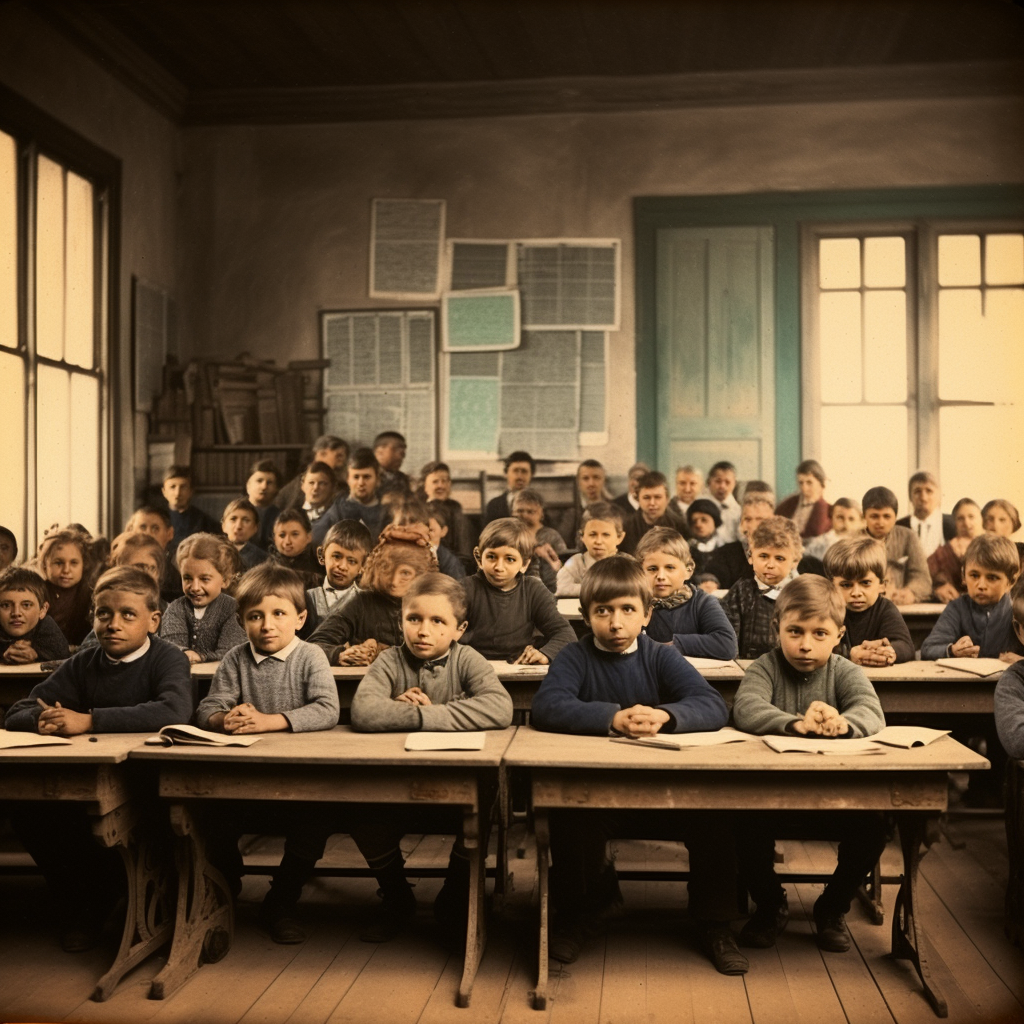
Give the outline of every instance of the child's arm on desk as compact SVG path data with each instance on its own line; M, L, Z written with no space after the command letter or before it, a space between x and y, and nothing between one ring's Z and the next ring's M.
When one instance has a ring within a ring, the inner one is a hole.
M572 626L558 611L555 599L539 581L524 577L520 585L531 585L530 597L531 601L532 620L535 628L544 638L545 642L538 652L543 658L535 658L531 655L530 660L523 660L521 656L517 663L536 664L546 664L552 662L557 654L567 645L575 642L576 636Z
M58 703L66 714L74 709L88 706L88 702L84 697L85 690L84 679L80 670L82 660L73 658L64 662L47 678L33 686L28 696L18 701L9 708L4 719L4 728L11 731L39 732L39 721L44 707L56 708Z
M24 639L20 639L9 645L3 653L3 661L9 664L29 664L40 660L37 652L30 641Z
M949 656L971 656L966 654L956 654L951 651L952 646L959 644L959 649L966 651L971 644L963 644L967 626L966 617L963 613L964 603L959 598L944 608L931 631L921 646L921 660L935 660Z

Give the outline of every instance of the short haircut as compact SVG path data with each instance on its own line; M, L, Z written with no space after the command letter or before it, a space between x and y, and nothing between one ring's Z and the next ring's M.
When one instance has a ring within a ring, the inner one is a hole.
M582 525L594 520L614 523L618 533L623 533L623 513L621 508L610 502L591 502L583 511L581 519Z
M528 463L531 471L531 475L536 472L536 463L533 457L527 452L523 450L515 450L503 459L503 463L506 473L513 463Z
M169 510L163 506L143 505L136 509L132 514L132 519L138 515L155 515L162 519L166 527L172 527L172 522Z
M642 565L643 560L650 554L657 551L663 551L680 560L687 568L692 568L695 564L689 545L677 530L666 527L653 527L640 539L635 551L635 559Z
M979 514L981 513L980 506L972 499L968 497L965 497L958 500L955 504L952 509L951 515L955 517L961 508L969 505L979 509Z
M406 439L402 434L396 431L388 430L376 435L373 442L373 447L375 448L384 444L395 442L402 444L406 444Z
M824 487L826 483L826 475L824 470L820 463L813 459L808 459L803 461L797 466L795 471L796 475L812 475Z
M343 439L335 435L320 435L313 443L311 449L314 453L318 451L335 451L343 448L347 453L349 448L348 443Z
M351 456L348 462L348 468L360 470L372 469L375 473L379 474L380 470L380 466L372 449L364 447L356 450Z
M165 482L170 479L179 478L183 478L187 480L191 483L193 479L192 471L190 465L180 464L171 464L165 471L162 476L162 481Z
M402 525L421 524L425 526L429 525L430 513L425 503L415 499L403 498L392 503L391 520L395 525Z
M734 464L725 460L721 460L710 467L708 474L708 480L718 472L732 472L735 476L736 472L736 468Z
M580 470L585 468L590 469L599 469L603 471L605 468L601 462L595 459L589 458L591 459L586 459L580 462L577 468L577 476Z
M1011 591L1011 597L1012 617L1014 621L1024 626L1024 574L1015 583Z
M743 491L744 497L756 494L761 494L774 495L774 487L766 481L754 479L746 482Z
M221 518L222 523L231 513L240 511L249 514L253 519L257 527L259 526L259 514L255 506L247 497L240 497L230 501L225 508Z
M281 473L276 463L270 459L260 459L252 463L247 474L247 479L256 473L262 473L268 475L273 475L278 486L280 486L282 478Z
M314 460L307 464L303 471L303 477L315 473L327 476L332 483L335 481L334 469L322 461Z
M537 490L530 488L526 488L514 493L509 500L510 510L514 512L517 507L523 505L535 505L543 511L545 506L543 497Z
M870 536L862 536L841 539L829 547L822 558L825 576L829 578L839 577L845 580L861 579L868 571L873 572L880 581L885 581L887 574L887 557L883 544Z
M291 522L298 523L308 533L312 532L312 527L307 513L302 508L294 507L282 511L277 515L274 521L274 530L280 525L283 525Z
M828 617L841 629L845 623L846 608L844 598L831 581L815 574L804 574L797 577L784 587L776 602L773 620L777 626L786 615L795 614L801 619L813 617Z
M695 573L688 582L694 587L699 587L705 583L713 583L716 589L720 589L720 580L715 574L707 572Z
M360 520L342 520L332 525L323 539L322 548L325 552L331 544L336 544L347 550L358 550L363 552L365 558L373 546L372 538L369 530Z
M1015 543L1007 537L988 533L984 533L972 540L966 551L963 563L965 572L971 562L988 571L1004 573L1012 583L1020 572L1020 557Z
M451 478L451 470L447 463L440 461L430 461L422 466L418 474L416 492L418 496L422 499L426 498L425 488L427 477L434 473L442 472L446 474Z
M460 624L466 621L467 607L466 593L462 584L448 575L431 571L416 578L410 585L403 598L403 609L412 599L423 596L437 596L447 598L451 606L456 622Z
M241 618L248 609L260 604L267 596L275 596L290 602L298 613L306 609L305 585L302 577L295 571L269 559L248 570L242 577L235 591L235 599L238 604L238 613Z
M107 591L122 591L131 593L144 597L148 611L158 611L160 598L158 584L148 573L134 566L119 566L108 570L99 577L93 589L94 602L100 593Z
M869 510L876 510L889 508L898 514L898 500L896 495L889 489L883 486L877 486L866 491L862 500L862 508L865 513Z
M14 551L14 556L16 559L19 550L16 535L8 528L0 525L0 537L6 537L12 543Z
M37 572L23 567L10 566L0 573L0 592L23 590L31 593L35 596L40 607L49 600L46 582Z
M938 489L940 485L936 476L929 471L923 470L918 470L909 478L908 485L908 494L916 484L922 483L926 483L931 485Z
M525 562L532 558L535 541L533 533L521 520L513 517L495 519L485 526L480 535L476 551L481 554L488 549L507 546L517 550Z
M151 534L140 532L131 532L123 534L117 554L112 559L112 566L129 565L133 556L144 553L153 559L159 574L162 576L166 563L166 552L159 542Z
M769 492L764 492L756 491L751 493L749 490L744 493L741 509L745 509L748 507L764 505L769 508L774 512L775 503L773 494Z
M402 565L407 565L415 570L417 576L438 569L437 561L428 546L418 544L414 542L382 539L373 550L365 562L360 582L361 589L386 593L397 568Z
M803 547L799 532L794 522L787 517L771 516L757 525L750 536L750 548L789 548L793 549L797 557L801 555Z
M175 553L175 560L179 572L186 558L206 560L212 564L224 579L226 587L230 587L242 571L243 567L237 551L233 545L225 539L209 533L200 532L187 536L178 546Z
M839 497L833 503L833 508L838 507L845 508L857 512L859 516L863 514L861 504L855 499L844 497Z
M1021 521L1019 513L1017 509L1012 503L1005 499L998 498L993 499L986 503L982 510L983 517L988 515L993 508L1000 508L1009 516L1012 522L1012 532L1016 533L1021 527Z
M700 472L691 464L686 464L677 467L676 472L677 474L683 472L693 474L700 476Z
M667 494L669 489L667 479L663 473L656 471L650 471L643 476L639 481L637 487L638 491L645 489L651 489L659 487L664 487Z
M630 556L614 555L597 562L586 571L581 582L580 603L584 616L588 619L592 605L606 603L617 598L633 596L640 600L645 613L651 609L653 602L653 592L647 575L636 560Z
M427 502L425 505L427 511L428 525L430 519L434 519L441 528L446 528L450 526L451 518L448 509L443 501L436 500Z

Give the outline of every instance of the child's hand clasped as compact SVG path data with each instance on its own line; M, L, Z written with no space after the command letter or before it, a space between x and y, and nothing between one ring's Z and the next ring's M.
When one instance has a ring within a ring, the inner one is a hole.
M225 732L233 734L244 734L277 731L281 731L280 721L284 716L265 714L259 711L250 703L245 703L234 707L224 715L222 726Z
M973 643L972 639L969 635L965 635L950 645L950 655L953 657L978 658L980 654L980 646Z
M45 735L54 735L69 736L83 734L92 730L92 714L77 712L71 709L63 708L59 702L55 702L54 706L47 705L41 698L37 698L37 702L42 709L38 720L37 727L39 733Z
M420 687L412 687L393 699L396 701L422 706L430 706L432 703L428 695Z
M803 719L797 720L793 726L795 732L803 735L812 734L832 737L845 734L849 728L848 724L838 710L822 701L813 701L808 707Z
M630 737L651 736L657 734L661 727L670 720L670 714L664 710L638 704L630 708L623 709L616 713L612 721L612 729L617 732Z
M38 655L36 651L28 640L21 639L16 641L9 646L3 654L3 660L8 663L13 664L28 664L38 660Z
M539 665L546 665L550 663L548 657L531 645L527 646L516 660L512 664Z
M859 665L871 667L884 667L895 663L896 657L896 652L886 637L880 640L868 640L852 649L850 656L852 662Z
M382 651L387 648L371 638L360 644L350 646L341 652L338 657L338 664L358 666L363 665L370 665Z

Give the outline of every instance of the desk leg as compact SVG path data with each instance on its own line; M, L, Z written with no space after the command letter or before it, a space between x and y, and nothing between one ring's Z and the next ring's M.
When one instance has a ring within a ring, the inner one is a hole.
M194 819L185 806L176 804L171 806L171 825L178 838L175 853L178 871L178 889L173 941L167 963L151 983L150 999L162 999L172 994L194 974L203 963L217 962L228 952L233 935L233 900L224 876L206 860L204 840L196 830Z
M923 813L908 812L898 815L898 826L903 855L903 874L894 910L892 930L892 954L893 958L910 960L919 974L925 997L938 1017L948 1017L947 1004L936 983L932 980L928 962L930 957L937 956L916 920L915 901L919 864L924 851L938 838L938 816Z
M94 1001L104 1001L109 998L120 979L171 938L173 925L172 912L173 884L169 867L159 853L162 845L153 820L138 820L140 814L133 803L127 803L96 819L93 826L93 834L102 845L117 848L124 863L128 885L128 901L125 923L119 950L111 967L99 980L92 995Z
M867 910L873 924L880 925L884 922L884 907L882 897L882 876L880 863L876 862L864 883L857 891L857 896Z
M498 821L496 855L495 883L493 893L493 910L500 913L510 887L510 873L508 867L508 832L511 820L511 804L509 770L507 766L501 765L498 769Z
M534 810L533 814L537 856L539 904L539 935L537 983L533 995L533 1006L535 1010L544 1010L547 1004L548 973L549 905L549 848L550 838L547 811Z
M470 870L466 944L463 975L455 1004L462 1008L469 1006L472 989L486 942L486 926L484 900L485 896L487 842L489 829L479 813L467 811L463 817L463 841L469 856Z

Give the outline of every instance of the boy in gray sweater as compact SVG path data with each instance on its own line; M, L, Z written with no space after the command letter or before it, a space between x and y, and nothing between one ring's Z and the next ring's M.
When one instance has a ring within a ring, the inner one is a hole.
M217 669L208 696L202 700L195 715L199 727L238 735L278 731L298 732L331 729L338 724L340 709L337 688L324 651L296 636L306 617L304 584L297 572L268 561L245 573L236 593L239 614L249 641L230 650ZM285 822L285 851L262 907L261 917L274 942L301 943L307 936L295 916L301 891L323 853L330 831L327 825L309 819L298 804ZM214 828L219 857L237 892L242 866L236 841L243 830L232 823L230 812Z
M830 581L815 575L801 575L787 585L777 601L775 615L781 646L757 659L747 670L735 697L733 712L736 727L750 733L815 735L837 740L870 736L884 728L884 718L878 697L862 668L832 652L844 633L845 600ZM888 841L885 818L875 812L823 814L813 826L840 840L837 867L813 909L819 948L835 952L846 952L850 945L844 917L856 892ZM788 824L770 815L742 817L738 856L741 874L757 908L740 933L740 944L762 948L771 947L788 920L787 896L774 871L774 835ZM801 835L808 824L800 822Z
M375 660L358 686L351 708L351 724L356 731L457 731L507 728L512 723L513 703L490 664L476 651L457 643L467 627L465 593L460 583L445 574L431 572L416 578L402 599L403 645L388 648ZM437 823L420 821L409 808L380 806L352 819L350 833L377 879L383 902L360 936L364 941L381 942L391 940L416 910L415 897L405 877L400 841L407 831L432 831ZM454 936L465 931L468 908L469 858L460 833L451 854L445 882L434 903L434 918ZM445 829L459 833L459 824Z

